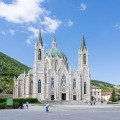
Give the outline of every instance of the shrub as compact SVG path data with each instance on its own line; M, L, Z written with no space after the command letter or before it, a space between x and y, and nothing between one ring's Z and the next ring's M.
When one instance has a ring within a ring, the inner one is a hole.
M0 98L0 103L2 103L6 102L6 98Z
M20 103L24 103L29 102L30 103L34 103L38 102L38 99L36 98L16 98L15 97L14 102L18 102L20 105Z
M6 103L5 102L0 104L0 109L5 109L6 107Z
M25 103L26 102L25 99L21 98L17 98L13 99L15 101L13 102L18 102L20 104L21 103Z
M37 98L28 98L27 97L26 102L32 103L36 103L39 102Z
M18 109L20 105L18 102L14 102L14 109Z

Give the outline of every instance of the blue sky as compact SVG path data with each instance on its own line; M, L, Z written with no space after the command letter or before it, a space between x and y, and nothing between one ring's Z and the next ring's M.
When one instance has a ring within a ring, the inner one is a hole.
M116 84L120 84L120 24L120 12L119 14L120 9L119 4L120 6L120 0L60 0L4 0L0 0L0 51L6 54L31 67L32 67L34 59L34 45L37 40L38 28L42 28L42 33L45 50L49 49L51 46L52 39L55 33L57 41L58 48L62 50L66 55L68 57L69 63L73 68L77 66L78 54L78 49L81 43L82 33L86 34L85 35L86 42L89 52L89 61L92 79L96 79Z

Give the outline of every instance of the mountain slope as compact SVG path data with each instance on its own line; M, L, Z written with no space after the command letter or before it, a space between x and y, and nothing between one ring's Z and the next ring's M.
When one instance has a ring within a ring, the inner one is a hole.
M4 90L3 91L3 93L12 93L13 85L13 78L14 76L18 76L19 74L24 72L25 69L26 73L30 68L27 66L8 56L4 54L1 52L0 53L0 89Z
M104 92L112 92L112 91L114 88L114 84L111 84L106 82L95 80L91 80L91 84L94 86L100 87L103 93Z

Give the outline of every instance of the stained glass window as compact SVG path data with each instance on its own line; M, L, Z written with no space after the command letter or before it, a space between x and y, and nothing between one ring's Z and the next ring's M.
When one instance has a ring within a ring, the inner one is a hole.
M61 85L66 84L66 77L63 73L61 81Z
M54 88L54 78L52 76L51 81L51 88Z
M38 93L41 93L41 80L39 80L38 83Z
M84 94L86 94L86 82L84 82Z
M39 48L38 53L38 60L41 60L41 50Z
M76 80L74 78L73 83L73 90L77 89L76 88Z

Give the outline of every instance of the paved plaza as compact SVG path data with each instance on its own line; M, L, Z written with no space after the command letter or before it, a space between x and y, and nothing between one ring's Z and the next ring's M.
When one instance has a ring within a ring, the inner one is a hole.
M47 114L45 111L45 107L43 106L39 106L35 105L37 106L30 106L29 109L25 109L9 110L0 110L0 120L120 120L120 106L118 105L98 105L94 106L84 105L66 105L52 106L51 105L50 110Z

